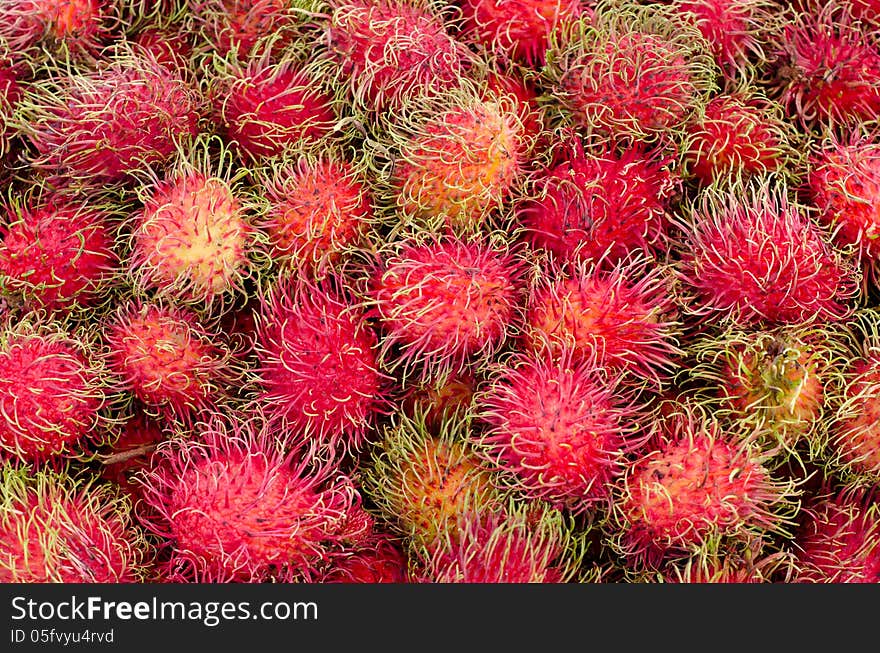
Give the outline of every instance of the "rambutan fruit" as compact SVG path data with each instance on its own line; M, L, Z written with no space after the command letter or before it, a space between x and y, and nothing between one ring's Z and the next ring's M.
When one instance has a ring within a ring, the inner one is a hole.
M819 221L831 227L835 243L843 247L855 246L859 256L867 266L877 266L880 259L880 141L854 130L845 138L832 135L827 136L811 158L807 176L807 187L810 198L819 211Z
M7 318L0 332L0 449L22 461L39 463L57 457L75 457L83 452L86 442L95 437L96 428L103 420L101 412L109 398L104 379L104 371L88 342L80 338L64 323L47 320L41 313L31 313L13 326Z
M575 265L545 264L530 287L522 339L525 348L533 350L548 349L555 354L570 348L575 359L595 360L596 365L625 373L629 383L639 386L648 385L658 388L666 383L678 365L677 361L682 352L678 345L683 327L671 293L671 273L669 267L647 255L635 254L610 267L594 262L581 262Z
M276 265L297 267L304 271L312 270L319 276L339 263L350 249L360 246L374 219L373 196L365 175L342 153L328 151L317 154L304 153L276 165L270 165L253 173L267 205L255 223L268 234L273 261Z
M789 18L774 36L771 57L774 61L768 70L772 76L767 83L772 92L786 109L788 116L807 130L818 124L835 125L875 119L880 109L880 31L863 29L862 25L853 19L847 5L835 0L830 0L814 10L797 12Z
M875 487L851 486L823 494L803 507L799 528L795 535L793 550L796 560L797 570L793 582L804 583L880 583L880 504Z
M439 382L429 380L412 386L405 392L399 403L400 410L410 418L415 418L416 414L421 415L427 429L432 432L439 430L444 420L454 413L470 411L474 404L474 396L478 383L476 376L472 371L467 370L448 377Z
M529 146L525 141L518 107L512 97L505 93L495 96L487 90L481 93L474 90L444 94L437 102L407 105L406 118L392 131L393 154L388 175L390 179L395 225L410 219L433 230L449 228L459 231L480 229L492 213L502 207L520 180Z
M665 251L670 205L681 187L681 181L671 169L671 159L640 145L626 148L619 152L609 149L599 152L586 151L578 138L571 138L565 148L561 162L546 169L536 177L530 197L517 205L517 219L527 240L535 247L545 250L561 260L596 259L605 256L612 262L636 250Z
M472 42L488 52L507 56L528 66L537 68L545 64L545 54L552 36L557 36L584 14L589 14L589 8L580 0L460 0L462 24L462 37L465 42Z
M118 20L115 9L116 3L103 0L1 0L0 5L0 39L5 39L12 50L22 55L39 53L41 49L52 53L77 55L96 54L112 35Z
M744 443L742 435L723 428L720 423L690 405L682 405L678 413L657 424L656 443L646 447L644 453L628 467L617 488L608 542L613 549L637 566L656 569L673 560L686 558L698 553L709 542L746 540L765 535L785 535L799 506L795 479L783 476L775 478L764 464L764 454Z
M14 135L14 130L9 128L8 124L11 120L18 103L21 98L23 91L21 82L23 73L20 66L16 64L2 39L0 39L0 159L6 155L10 147L9 141Z
M514 504L501 511L468 511L455 516L455 529L448 529L443 536L424 546L415 557L420 562L415 581L423 583L496 584L519 583L562 583L571 581L576 575L581 560L577 553L579 549L572 526L561 511L526 503L510 502Z
M318 579L319 583L350 584L400 584L410 582L409 557L402 542L398 537L382 532L377 532L361 545L346 551L333 559L332 564L325 574Z
M257 388L255 399L274 423L282 420L290 437L320 441L352 451L361 449L376 419L385 408L386 376L380 372L377 360L378 337L340 276L330 276L316 283L294 270L280 277L262 297L262 305L257 315Z
M178 71L185 79L191 72L189 64L194 59L195 51L192 34L183 26L173 21L173 17L168 20L158 20L139 27L135 32L128 37L133 45L147 50L156 61L169 68Z
M600 139L658 141L668 144L714 87L717 71L708 42L695 25L680 14L675 7L656 3L642 5L630 0L602 0L597 3L591 20L581 20L578 29L570 30L560 42L549 47L544 73L553 89L553 100L577 126Z
M303 47L290 46L282 52L277 52L277 43L272 43L244 60L231 56L224 60L215 58L216 71L211 78L212 87L208 93L217 107L217 120L227 141L247 163L282 154L288 149L305 141L315 142L329 135L337 121L333 98L323 85L318 72L308 65L308 56Z
M720 324L733 324L741 327L790 323L840 321L853 312L850 302L859 291L859 274L850 261L829 242L830 237L810 217L803 206L790 199L786 182L755 178L747 184L732 183L723 189L705 189L684 212L681 228L679 275L682 286L682 310L685 314Z
M112 288L120 273L120 261L114 249L115 232L110 212L95 202L31 188L31 192L26 192L7 203L4 219L0 224L0 293L20 296L24 304L53 313L70 313L99 304Z
M866 308L858 311L848 325L853 336L851 350L853 355L847 362L840 365L845 381L836 398L836 411L831 422L830 462L840 476L861 481L873 482L880 481L880 309Z
M329 58L337 68L335 85L342 89L356 111L371 114L393 115L406 103L417 97L428 97L457 86L464 75L471 57L466 47L447 32L443 17L429 3L422 0L333 0L329 31Z
M59 178L66 184L94 185L129 182L132 174L148 166L161 166L174 158L178 145L197 135L202 100L196 89L190 86L175 72L164 66L146 51L123 47L121 42L116 51L102 58L94 69L79 72L47 66L39 80L29 84L14 116L13 124L27 139L32 150L28 155L28 163L35 169Z
M242 291L245 281L250 278L256 266L250 255L256 254L260 240L258 231L250 222L255 203L245 192L241 181L246 171L233 168L233 155L222 146L217 157L211 156L215 138L202 141L191 150L180 155L176 164L140 188L144 206L133 215L130 236L129 272L138 292L142 294L152 291L156 296L198 307L215 308Z
M534 77L527 70L492 59L486 68L481 80L485 88L485 100L506 96L513 102L513 107L517 114L521 128L520 144L522 148L524 160L523 165L528 169L533 160L538 157L551 141L549 133L549 122L545 111L540 102L540 93Z
M714 416L749 425L754 442L769 453L777 452L811 460L824 452L827 442L827 424L833 411L829 398L837 394L842 380L840 372L848 356L843 333L819 326L783 325L765 330L729 328L720 334L699 338L691 342L688 351L692 358L683 370L691 380L699 380L705 387L697 391L703 404L711 407Z
M647 416L622 386L621 379L595 360L580 358L574 363L570 349L553 358L545 352L523 354L519 353L497 365L475 398L475 417L486 426L476 436L479 443L478 454L496 468L507 472L518 494L532 500L541 500L572 513L581 513L609 501L611 484L625 469L628 456L644 444L647 433L640 425Z
M104 448L98 456L101 478L114 484L131 496L133 500L139 499L142 486L136 479L137 475L150 468L153 453L157 447L167 436L166 428L163 423L147 416L145 412L133 411L116 430L116 437Z
M720 70L729 79L742 78L756 68L766 64L765 46L768 33L775 25L774 15L777 9L771 0L675 0L674 5L681 14L694 23L710 45L712 54Z
M206 327L196 314L183 307L134 300L118 304L112 317L105 325L106 357L108 371L118 379L118 387L140 401L149 412L161 417L188 421L215 407L227 391L226 386L233 382L234 373L230 350L223 345L221 334Z
M426 234L394 241L371 273L367 300L371 303L370 315L377 317L382 333L380 355L383 366L391 372L401 370L404 382L412 375L419 381L430 380L440 382L449 375L478 367L498 352L518 326L523 291L522 266L517 253L502 241L498 243L482 236L467 238Z
M660 582L686 584L754 584L759 583L790 582L793 574L793 557L790 552L783 550L768 550L766 543L757 538L723 548L711 544L697 554L683 561L674 562L661 572Z
M682 147L685 176L691 177L704 187L728 177L744 178L775 172L785 168L795 157L791 142L794 136L785 117L782 107L753 88L715 95L702 110L697 112L686 127L686 144Z
M149 533L162 539L162 547L168 549L168 578L198 582L259 582L308 578L337 549L351 510L360 505L360 497L351 479L341 473L335 463L316 447L289 449L257 413L211 415L194 426L190 437L171 437L157 447L152 467L141 477L143 502L148 512L141 519Z
M65 471L35 470L7 463L0 466L0 583L133 583L142 581L151 555L150 546L133 518L131 501L125 495L117 493L110 485L99 483L94 477L74 476Z
M429 431L419 413L412 418L396 412L391 421L385 424L383 438L367 452L361 471L362 489L393 532L403 537L409 545L422 546L450 534L454 538L456 517L470 511L497 512L507 505L499 473L489 470L475 451L471 438L472 420L467 414L455 414L442 423L438 431Z

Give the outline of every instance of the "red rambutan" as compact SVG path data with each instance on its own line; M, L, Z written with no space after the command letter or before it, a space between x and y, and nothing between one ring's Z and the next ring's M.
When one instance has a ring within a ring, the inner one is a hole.
M0 39L5 39L11 49L18 53L38 52L41 47L54 52L78 54L95 54L110 36L116 24L115 3L104 0L0 0Z
M331 567L317 582L323 583L366 584L398 584L410 582L409 561L405 548L399 538L380 532L373 535L362 544L345 552L334 558Z

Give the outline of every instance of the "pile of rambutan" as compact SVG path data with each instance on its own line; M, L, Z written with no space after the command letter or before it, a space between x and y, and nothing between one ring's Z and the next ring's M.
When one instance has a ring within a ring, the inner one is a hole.
M250 0L29 0L0 4L0 581L120 583L880 583L880 7L865 0Z

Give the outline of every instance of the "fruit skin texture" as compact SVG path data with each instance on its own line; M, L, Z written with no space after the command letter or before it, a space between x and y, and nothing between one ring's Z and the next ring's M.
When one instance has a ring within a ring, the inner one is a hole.
M696 27L676 13L673 7L612 1L598 3L592 19L579 31L573 31L559 46L552 48L553 65L546 70L557 96L575 124L602 139L622 140L665 141L682 126L710 89L717 71L707 43Z
M733 184L726 190L706 192L696 201L690 217L683 221L679 275L684 289L683 309L685 313L718 323L752 326L819 321L840 321L853 312L848 303L858 291L858 273L828 241L828 236L811 220L802 207L789 200L785 185L760 180L744 188Z
M626 373L629 381L639 385L663 386L677 366L677 359L682 353L679 342L682 326L670 290L670 270L650 257L634 255L610 267L603 266L604 261L593 263L584 262L573 266L545 266L530 288L521 346L532 351L548 350L557 354L571 348L575 360L592 360L610 370Z
M854 132L847 138L832 136L827 137L812 158L807 177L807 187L813 202L820 209L819 220L833 229L835 242L843 246L855 245L861 258L868 264L880 260L880 144L873 138Z
M50 194L39 198L28 198L7 208L8 221L0 225L0 289L5 293L20 294L25 302L35 308L42 308L52 313L67 313L95 305L115 282L120 262L114 248L114 238L109 217L96 206Z
M78 55L97 52L103 39L107 37L113 24L114 14L113 3L100 0L1 0L0 5L0 39L5 40L13 51L20 53L32 52L40 46L46 46L50 51L69 52Z
M120 305L105 329L107 369L119 378L120 389L129 392L157 416L187 421L214 406L221 396L222 388L233 381L230 352L223 347L220 335L205 328L195 314L184 308L134 300Z
M143 208L135 214L132 229L129 269L140 294L155 291L159 297L194 306L210 306L221 303L231 295L241 291L244 281L251 273L252 264L248 256L256 246L256 231L249 221L247 201L241 196L235 180L220 172L213 173L182 165L178 171L171 171L143 191L145 195Z
M464 74L468 57L467 48L446 32L443 21L425 3L396 0L344 0L334 4L329 33L331 58L339 69L337 84L350 98L355 108L365 112L392 116L404 105L419 97L429 97L456 86Z
M143 504L149 512L141 517L148 533L163 538L168 558L167 573L172 582L286 582L310 577L321 560L333 554L344 537L349 515L360 505L360 497L354 485L319 448L287 449L257 415L210 414L207 420L197 425L192 438L175 437L162 442L154 456L154 464L143 478Z
M498 247L483 238L466 239L439 236L400 241L373 272L370 285L371 316L377 317L384 334L381 345L381 360L390 371L402 366L405 378L412 373L420 380L439 380L487 360L499 350L516 326L521 298L521 265L512 251ZM391 350L399 345L400 353Z
M604 257L610 262L620 260L637 250L658 251L665 249L667 240L669 204L679 189L681 180L670 170L671 159L640 146L627 147L618 152L608 148L598 151L586 151L579 140L573 138L560 155L561 162L545 170L535 183L531 197L517 206L517 218L529 243L551 253L560 260L597 260Z
M99 361L91 354L86 343L81 342L60 323L47 322L34 315L14 327L5 326L0 333L0 443L0 450L24 462L40 463L50 459L79 455L101 420L99 413L108 397Z
M258 326L256 348L258 354L256 402L264 407L267 415L275 423L286 424L283 431L298 439L313 439L354 451L362 447L374 421L385 407L386 378L379 370L377 359L378 339L362 310L356 305L340 277L329 277L324 281L312 284L294 270L283 276L265 296L257 316Z
M25 134L32 148L29 163L36 169L61 178L66 185L76 184L88 186L129 182L132 174L148 166L162 166L172 158L178 146L197 134L201 100L197 92L174 73L145 52L132 52L107 59L96 70L79 73L55 72L53 77L30 87L23 97L13 123Z
M3 499L0 509L0 583L128 583L142 582L151 553L142 531L133 518L131 501L89 477L75 478L62 471L36 470L7 463L0 467L0 483Z
M683 405L680 411L666 419L657 435L657 442L646 446L645 453L630 466L618 488L612 545L625 556L633 558L651 569L662 562L696 553L707 543L719 538L731 540L761 534L783 532L789 518L787 513L795 511L793 479L774 479L763 463L762 455L740 442L735 433L725 432L720 423L704 416L700 411Z
M376 532L363 543L335 559L330 569L317 581L321 583L336 583L349 584L406 583L410 582L409 563L408 555L399 539L381 532Z
M464 99L460 105L437 113L433 109L424 124L415 128L400 148L400 157L394 167L394 183L397 190L397 206L404 214L426 222L430 229L437 225L450 225L453 229L460 230L483 225L492 211L500 207L511 192L522 171L525 147L517 106L506 97L493 98L488 92L485 100Z
M475 400L475 415L487 426L478 437L478 453L494 467L507 471L514 481L514 488L529 500L543 500L556 507L577 513L609 501L611 484L625 469L627 456L637 451L646 438L638 433L643 416L631 398L622 390L620 377L609 373L596 359L573 361L569 350L553 358L543 353L517 355L497 366L485 387L479 391Z
M857 359L847 368L848 382L844 396L832 427L832 445L836 453L835 462L854 473L874 479L880 480L880 352L876 352L871 356L861 360Z
M804 506L800 528L796 533L794 550L797 560L797 571L794 581L800 583L877 583L880 579L880 509L876 491L873 487L853 486L833 490Z

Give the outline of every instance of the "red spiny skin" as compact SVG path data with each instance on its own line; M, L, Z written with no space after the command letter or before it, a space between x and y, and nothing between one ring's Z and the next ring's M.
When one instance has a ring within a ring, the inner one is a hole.
M419 570L417 581L424 583L492 583L558 583L564 581L565 571L555 564L563 551L562 537L546 528L534 525L521 515L513 516L504 511L468 511L458 517L456 535L434 541L427 547L423 568Z
M880 55L877 32L864 30L850 19L841 5L829 3L826 8L809 12L801 12L798 17L786 24L776 46L777 67L775 83L782 102L791 116L807 129L816 123L848 123L874 119L880 110Z
M352 302L346 293L328 285L312 286L294 272L282 277L266 297L257 319L259 323L257 346L259 363L257 371L261 388L258 401L263 405L270 418L286 421L291 437L313 439L354 451L361 448L375 419L384 405L385 378L377 368L377 337L364 315Z
M113 13L112 3L101 0L0 0L0 39L5 39L12 51L23 53L42 44L52 49L64 50L78 54L97 51L111 32Z
M317 449L286 450L277 440L273 429L259 426L238 416L233 426L226 426L212 418L197 428L193 439L169 439L157 449L152 467L144 477L143 503L151 513L141 518L150 533L163 539L169 549L169 579L201 582L261 582L271 579L284 581L310 576L339 546L350 513L361 501L354 484L331 463L323 462Z
M326 267L338 262L347 248L359 244L374 216L371 194L366 184L347 161L330 158L311 160L304 157L276 168L260 182L269 205L257 224L269 234L275 258L306 270L322 271Z
M577 513L609 500L611 482L623 473L628 455L639 448L645 439L637 437L640 418L637 409L621 396L620 379L607 375L602 367L593 362L572 363L570 351L557 357L542 355L521 355L501 366L476 401L476 412L487 426L480 438L479 452L494 465L512 474L519 492L530 499L541 500Z
M588 12L580 0L460 0L465 35L490 52L509 54L516 60L530 66L539 66L543 65L550 35L559 32Z
M880 260L880 143L863 138L855 137L848 141L830 141L813 156L808 174L808 186L813 202L820 209L819 219L832 228L835 241L844 246L855 244L863 257L870 260Z
M332 566L318 582L325 583L358 584L400 584L410 582L409 561L401 542L398 538L379 533L374 535L361 545L348 551L334 560Z
M802 509L803 516L800 528L795 535L794 552L797 558L796 583L880 583L880 505L875 491L855 486L815 501Z
M296 25L297 15L288 9L291 4L288 0L186 0L186 4L196 23L202 27L205 37L211 48L223 56L235 50L241 57L251 53L261 39L276 36L285 41L289 41L291 28Z
M718 423L679 416L660 425L662 430L656 446L651 446L626 472L615 507L620 521L618 546L624 554L634 556L652 568L665 559L697 550L712 538L746 536L756 532L773 532L782 526L782 517L774 514L774 509L786 501L789 488L773 478L758 456L737 440L737 436L725 433Z
M221 388L230 377L229 356L225 354L216 333L211 333L201 325L197 317L185 308L136 302L120 305L107 327L105 336L108 348L107 363L109 370L118 377L121 389L129 392L148 407L159 410L160 414L187 420L210 408L219 396Z
M29 472L26 467L15 469L8 465L0 471L4 500L0 508L0 583L140 583L151 551L141 531L132 518L130 502L107 486L90 481L76 480L66 475L47 471Z
M562 260L595 259L607 254L609 261L618 260L638 249L652 251L665 249L669 203L679 189L680 181L669 169L670 160L650 153L641 147L627 148L620 155L610 151L599 154L585 152L579 143L575 143L564 161L545 171L537 183L537 195L519 206L519 220L531 244L550 252Z
M10 58L0 55L0 158L7 152L9 132L8 123L22 95L22 88L20 83L21 73Z
M739 175L743 177L775 171L783 164L786 144L781 115L776 115L769 101L738 94L722 94L713 98L707 105L704 112L688 124L688 144L685 158L691 175L704 185L708 185L717 179L732 175Z
M767 0L681 0L675 4L679 11L689 14L701 33L711 45L713 55L720 69L731 79L741 74L752 66L760 63L763 55L761 43L762 39L761 29L769 19L769 13L775 9Z
M849 0L850 8L854 16L865 23L875 27L880 27L880 0Z
M120 261L114 250L114 236L106 217L100 210L91 208L86 204L51 197L29 207L26 200L21 206L8 208L6 223L0 226L0 289L6 292L21 293L26 303L56 313L60 313L93 305L109 290Z
M520 73L513 71L505 71L500 68L493 68L486 78L486 100L506 96L513 99L515 111L519 119L521 136L520 141L523 147L523 153L525 160L523 165L527 164L530 157L547 147L549 139L546 134L548 121L539 104L539 94L535 85L528 80Z
M39 84L33 87L33 97L23 101L21 111L26 124L24 131L34 150L31 163L34 167L76 182L92 184L126 182L131 174L148 166L163 166L176 153L178 144L197 134L200 102L196 91L166 67L145 54L117 60L95 71L60 76L54 90Z
M678 340L681 327L663 269L652 264L650 259L632 259L621 263L609 270L595 265L580 265L571 273L555 267L532 287L527 305L524 336L527 349L540 350L547 347L555 353L571 348L576 359L595 359L612 370L623 371L639 383L652 382L657 385L674 370L679 353Z
M142 485L134 477L152 466L152 453L166 437L160 422L152 419L139 412L130 417L120 429L119 436L104 454L101 470L101 478L114 483L134 500L141 498Z
M457 85L466 67L467 49L446 32L442 19L428 10L400 0L342 0L335 4L329 35L332 54L358 103L373 111L388 112L398 109L408 97L434 94Z
M849 381L844 392L844 401L832 426L833 446L840 461L857 473L880 479L880 354L874 353L853 361L847 371Z
M173 70L181 70L186 71L186 64L191 58L194 52L191 33L179 27L165 27L151 26L137 32L132 38L133 42L150 52L156 61Z
M840 254L826 240L826 236L798 206L789 202L784 190L763 187L744 192L730 191L719 197L717 202L708 201L697 207L681 250L681 279L695 294L694 301L683 310L712 320L746 326L762 323L769 325L817 320L836 321L845 318L852 310L848 303L857 291L855 278Z
M472 403L477 381L472 373L466 371L458 374L452 375L441 383L433 383L429 382L414 386L404 393L400 403L401 410L412 419L419 414L424 420L426 427L432 432L439 432L443 422L449 415L466 410Z
M217 89L220 116L228 141L233 142L247 162L277 155L303 140L316 140L329 134L336 121L331 98L322 88L319 81L290 62L279 64L268 64L260 62L233 74L229 79L223 80L221 89Z
M105 397L99 370L87 357L85 351L65 333L37 333L9 331L4 334L0 354L0 449L25 462L42 462L52 458L77 455L97 424L99 412L104 405Z
M374 303L373 313L377 316L384 331L385 362L391 369L402 363L408 370L416 366L422 379L436 378L464 370L472 363L489 358L503 345L516 325L521 297L520 266L513 254L480 241L466 241L451 237L421 243L411 242L403 243L396 252L387 258L372 278L371 298ZM391 353L390 348L400 345L401 353Z
M137 218L129 267L138 285L143 288L156 288L160 294L171 295L188 302L211 302L216 298L239 289L250 272L250 253L255 230L248 221L242 200L226 180L195 171L169 174L151 189Z

